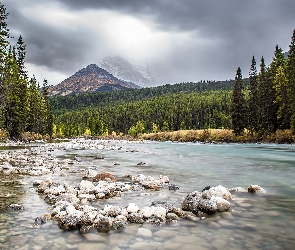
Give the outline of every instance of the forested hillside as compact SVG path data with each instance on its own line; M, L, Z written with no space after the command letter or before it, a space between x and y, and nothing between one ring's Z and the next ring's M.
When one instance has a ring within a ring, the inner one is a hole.
M231 91L206 91L199 93L194 92L190 93L173 93L142 100L115 105L110 105L103 107L89 108L78 111L72 111L57 115L55 119L56 126L54 130L59 134L66 135L80 135L87 131L92 135L100 135L109 132L124 133L135 134L146 132L150 132L186 129L197 129L213 127L230 127L230 107ZM134 130L133 126L137 127Z
M44 135L52 136L52 116L48 90L48 84L45 79L43 83L42 92L34 76L30 80L25 69L25 59L26 53L25 48L26 46L23 41L22 36L20 36L15 46L10 44L10 38L9 29L6 22L8 15L4 6L0 2L0 139L3 137L9 137L16 140L21 139L24 132L31 132Z
M234 82L232 79L228 81L205 81L184 83L174 84L169 84L161 86L148 88L136 89L131 89L123 91L100 92L92 93L88 93L76 95L63 96L57 96L51 97L52 108L56 111L62 109L74 110L79 109L90 106L95 107L100 107L122 103L132 102L133 101L142 100L164 95L175 93L182 93L201 92L215 90L232 90ZM248 80L249 79L245 79L244 82L247 86Z

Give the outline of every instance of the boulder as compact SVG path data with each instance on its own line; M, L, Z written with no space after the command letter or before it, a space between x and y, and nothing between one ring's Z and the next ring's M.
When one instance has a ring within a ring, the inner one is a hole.
M266 193L266 192L263 188L258 185L250 185L248 188L248 192L251 193Z
M130 203L127 208L127 212L130 213L137 213L139 211L139 207L134 203Z
M220 185L219 186L208 188L210 189L205 189L202 193L202 198L209 199L214 196L216 197L220 197L226 200L231 200L232 198L231 194L228 189Z
M111 173L107 172L103 172L98 174L94 177L93 181L96 182L97 182L101 180L108 180L108 179L112 181L113 182L117 181L116 180L115 176Z
M41 182L39 186L38 187L38 192L40 193L44 193L45 190L51 186L52 182L52 180L48 179L46 180Z
M230 202L220 197L218 197L212 196L210 200L215 203L217 207L217 211L219 212L223 212L231 210L230 209Z

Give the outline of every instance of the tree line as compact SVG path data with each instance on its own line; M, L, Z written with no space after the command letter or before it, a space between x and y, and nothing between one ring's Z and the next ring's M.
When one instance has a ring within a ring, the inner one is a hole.
M6 21L8 17L5 6L0 3L0 130L8 132L10 138L19 140L24 132L32 132L44 135L52 136L52 130L53 118L51 110L51 104L49 99L48 84L46 78L43 83L42 90L34 75L30 80L28 74L25 68L26 45L24 43L22 36L19 36L16 45L12 46L10 33Z
M260 61L259 74L256 65L256 60L253 55L250 69L248 86L246 89L243 83L241 68L237 68L232 95L231 115L232 119L232 127L236 135L242 135L246 130L259 135L271 134L279 129L283 130L287 129L291 129L293 134L295 134L295 51L295 29L294 29L287 59L282 49L277 45L275 49L273 59L269 66L266 66L263 56Z
M174 93L158 96L152 98L101 107L90 107L85 109L69 111L55 116L54 123L54 132L60 135L66 136L81 135L85 134L95 136L114 132L117 134L121 133L135 135L146 132L173 131L183 129L223 128L231 127L230 109L231 97L231 91L221 90L211 91L184 93Z

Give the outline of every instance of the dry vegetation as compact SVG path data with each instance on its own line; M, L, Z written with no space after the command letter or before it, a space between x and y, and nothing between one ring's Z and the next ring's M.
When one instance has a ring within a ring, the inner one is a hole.
M166 141L192 142L223 142L230 143L228 142L249 143L262 142L269 143L295 143L295 137L290 130L277 130L276 133L270 135L260 136L256 134L245 131L243 135L239 136L235 136L232 130L226 129L207 129L205 130L182 130L171 132L163 132L143 134L139 136L139 139L147 140Z

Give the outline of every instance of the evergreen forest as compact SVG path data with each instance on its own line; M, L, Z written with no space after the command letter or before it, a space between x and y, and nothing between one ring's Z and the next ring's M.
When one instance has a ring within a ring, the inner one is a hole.
M19 37L16 44L12 45L10 41L14 39L10 35L7 23L8 14L5 7L0 2L0 137L8 137L15 140L23 139L24 134L27 132L36 134L52 136L53 119L49 97L48 86L47 80L45 79L41 88L34 75L30 80L25 67L26 46L21 35Z

